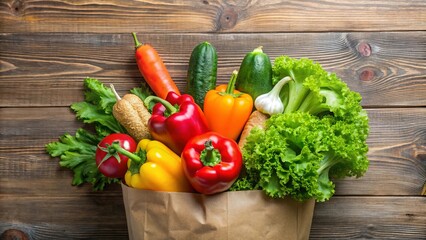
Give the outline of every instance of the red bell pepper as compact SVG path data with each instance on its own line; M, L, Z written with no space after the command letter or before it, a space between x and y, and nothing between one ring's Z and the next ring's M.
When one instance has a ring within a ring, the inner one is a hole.
M194 189L203 194L212 194L222 192L228 190L238 177L242 167L242 154L238 145L234 140L223 136L215 132L206 132L208 133L196 136L189 141L182 152L182 163L185 174Z
M177 154L180 155L187 142L193 137L209 131L207 121L201 109L194 101L193 97L187 94L179 95L174 92L169 92L165 100L155 96L150 96L145 99L145 105L149 107L149 102L154 100L159 102L153 106L152 115L148 122L148 128L153 139L157 140L163 143L171 149Z

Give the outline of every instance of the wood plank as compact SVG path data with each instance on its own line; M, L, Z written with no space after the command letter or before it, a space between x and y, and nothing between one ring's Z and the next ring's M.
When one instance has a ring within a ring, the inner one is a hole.
M0 131L3 135L0 139L0 185L3 193L26 195L54 194L59 193L67 195L71 188L72 173L66 169L60 169L57 158L50 158L45 152L44 145L57 139L66 132L73 134L77 128L83 126L67 108L0 108ZM426 121L426 108L392 108L388 109L368 109L371 131L367 142L370 148L368 155L370 162L370 168L362 178L356 179L349 178L342 180L336 181L336 195L373 195L377 196L386 195L420 195L426 180ZM79 192L90 190L90 185L78 189Z
M426 197L334 197L328 202L316 204L311 231L310 239L411 239L423 239L426 235L426 208L421 206L426 206Z
M0 233L5 234L6 237L2 239L7 240L12 239L20 240L29 239L34 240L57 239L89 239L93 240L97 239L102 240L106 239L111 240L119 240L128 239L128 234L126 222L115 222L109 223L98 219L93 222L82 221L81 223L63 224L41 222L33 224L26 224L15 221L11 223L0 223ZM1 234L0 238L4 236ZM103 215L99 218L101 219Z
M319 62L327 71L334 72L354 90L360 92L363 97L363 105L368 107L389 106L426 106L426 41L426 32L403 32L365 33L307 33L263 34L140 34L141 40L152 44L158 50L180 90L185 91L187 66L192 49L201 41L209 41L216 47L219 55L218 72L218 84L228 82L233 69L238 69L244 55L260 45L264 46L264 51L270 55L272 61L277 57L285 54L296 58L307 57ZM136 86L143 80L134 61L133 42L130 34L2 34L0 40L0 106L8 107L29 106L68 106L73 102L82 100L83 79L87 76L97 78L106 84L114 83L119 91L124 91Z
M17 229L22 231L28 235L29 239L123 239L127 238L127 227L123 201L121 193L113 195L103 191L103 193L90 193L69 197L65 197L60 195L35 197L11 196L0 195L0 230L0 234L9 229Z
M127 228L123 203L121 195L110 195L102 193L98 194L89 194L70 197L53 196L45 197L0 197L0 207L8 211L0 211L0 233L8 229L14 228L24 231L33 239L75 239L79 238L90 239L127 239ZM419 239L426 235L426 209L419 207L426 205L426 197L333 197L330 201L316 204L311 229L310 239L363 239L367 238L388 239Z
M0 32L96 32L100 33L113 32L128 32L133 31L162 33L167 32L307 32L330 31L393 31L426 30L426 3L422 0L415 0L405 1L401 0L361 1L356 2L348 0L339 1L335 0L316 1L312 0L296 1L281 0L273 1L236 1L214 0L194 1L190 0L160 1L141 1L109 0L100 2L95 0L85 1L62 0L40 1L33 0L27 1L17 1L7 0L0 3L0 19L1 24Z

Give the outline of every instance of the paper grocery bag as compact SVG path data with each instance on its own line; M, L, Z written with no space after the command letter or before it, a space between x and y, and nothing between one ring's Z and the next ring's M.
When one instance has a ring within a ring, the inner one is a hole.
M273 199L268 197L261 191L232 191L211 195L192 193L162 192L133 189L122 183L123 196L130 240L149 239L209 239L232 240L241 239L245 240L254 239L302 240L309 238L314 208L314 200L300 202L290 199Z

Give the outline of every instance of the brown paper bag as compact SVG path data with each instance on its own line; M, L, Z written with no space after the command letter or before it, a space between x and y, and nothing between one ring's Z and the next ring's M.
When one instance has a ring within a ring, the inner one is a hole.
M226 192L208 196L195 193L160 192L134 189L122 184L123 196L130 240L149 239L204 239L237 240L262 239L297 240L308 239L312 220L315 202L313 200L301 203L291 199L273 199L268 197L261 191L244 191Z

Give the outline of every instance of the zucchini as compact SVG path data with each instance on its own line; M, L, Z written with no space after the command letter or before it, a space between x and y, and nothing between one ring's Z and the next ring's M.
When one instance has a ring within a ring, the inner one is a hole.
M188 68L186 82L187 80L187 93L191 95L196 103L203 109L205 95L208 91L213 89L216 87L217 73L217 54L216 50L213 45L208 42L202 42L195 47L192 52L191 55Z
M245 56L240 66L235 86L237 90L249 94L253 98L253 102L260 95L268 92L272 90L273 86L272 81L272 65L269 56L262 51L262 45L249 53Z

